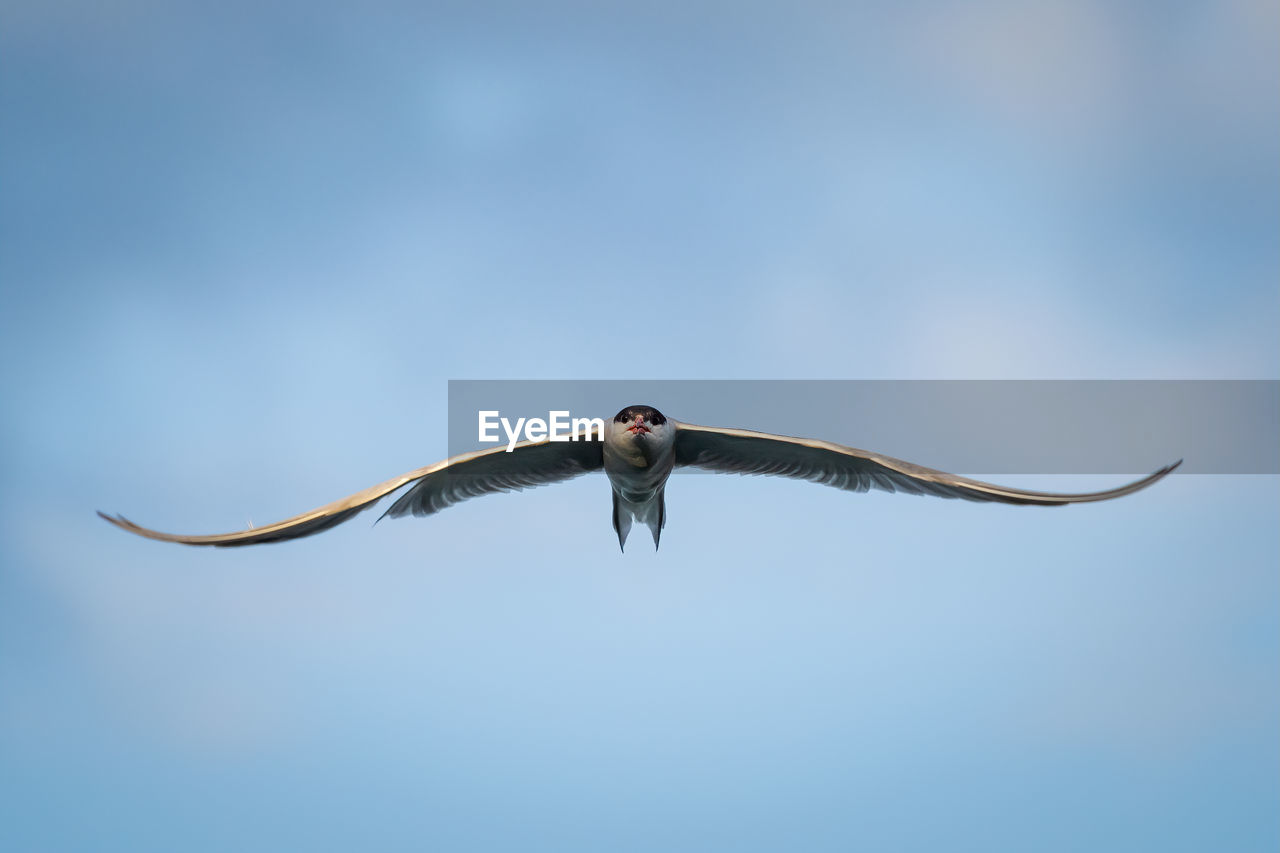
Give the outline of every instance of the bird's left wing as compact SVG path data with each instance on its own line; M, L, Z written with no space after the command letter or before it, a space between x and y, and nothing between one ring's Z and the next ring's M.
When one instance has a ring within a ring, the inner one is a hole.
M707 427L677 422L675 442L676 465L698 467L725 473L776 475L800 479L850 491L865 492L872 488L887 491L1013 504L1060 505L1071 503L1106 500L1135 492L1158 481L1180 465L1182 460L1164 467L1146 477L1111 490L1087 493L1050 493L1011 488L962 477L879 454L829 442L736 429Z
M141 536L180 544L224 547L276 542L313 535L341 523L367 509L382 498L407 485L415 484L384 513L396 518L407 514L428 515L469 498L492 493L516 490L562 481L602 467L602 443L599 439L574 441L527 441L516 444L511 452L501 447L464 454L396 477L337 501L280 522L233 533L206 535L176 535L144 528L121 516L98 515L116 526Z

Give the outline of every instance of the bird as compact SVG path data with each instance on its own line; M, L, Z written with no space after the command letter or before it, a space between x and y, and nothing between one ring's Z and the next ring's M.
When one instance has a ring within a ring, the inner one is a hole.
M878 490L1007 504L1052 506L1114 499L1137 492L1164 478L1181 464L1181 459L1145 477L1110 490L1085 493L1049 493L1006 487L954 475L880 454L825 441L731 428L709 427L680 422L647 405L632 405L621 410L611 421L577 441L553 440L547 437L461 454L391 479L308 512L275 523L231 533L208 535L177 535L138 526L121 515L97 514L123 530L151 539L193 546L229 547L278 542L314 535L348 520L397 490L410 486L380 517L427 516L467 499L565 481L590 472L604 471L612 487L612 523L622 552L635 522L649 528L656 551L666 522L665 487L675 468L695 468L724 473L783 476L854 492Z

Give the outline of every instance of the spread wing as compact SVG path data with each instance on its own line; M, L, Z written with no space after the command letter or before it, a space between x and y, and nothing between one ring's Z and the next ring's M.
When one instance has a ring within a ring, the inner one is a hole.
M1107 491L1071 494L1040 492L1004 487L935 470L876 453L828 442L736 429L704 427L679 422L675 442L676 465L697 467L724 473L776 475L805 480L849 491L865 492L870 489L1011 504L1057 505L1112 499L1138 491L1159 480L1182 464L1178 461L1134 482Z
M341 523L367 509L382 498L407 485L414 484L383 515L429 515L464 500L482 495L528 488L558 482L602 468L602 444L600 440L553 442L545 440L519 442L510 453L503 447L463 454L396 477L337 501L280 522L233 533L209 535L175 535L144 528L120 516L98 515L124 530L153 539L190 545L237 546L282 541L312 535Z

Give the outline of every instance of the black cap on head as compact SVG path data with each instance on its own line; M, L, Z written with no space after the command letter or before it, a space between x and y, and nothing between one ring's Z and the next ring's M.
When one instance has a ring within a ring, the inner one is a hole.
M617 423L632 422L638 414L652 425L660 425L666 422L665 416L653 407L644 405L633 405L622 409L613 420Z

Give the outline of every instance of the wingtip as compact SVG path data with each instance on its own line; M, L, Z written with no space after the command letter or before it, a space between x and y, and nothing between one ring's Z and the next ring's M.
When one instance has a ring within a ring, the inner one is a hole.
M1138 481L1133 484L1133 492L1152 485L1162 480L1182 465L1184 460L1180 458L1174 462L1164 466Z
M110 515L98 510L97 515L101 518L114 526L127 532L135 533L139 535L144 535L141 528L121 514Z

